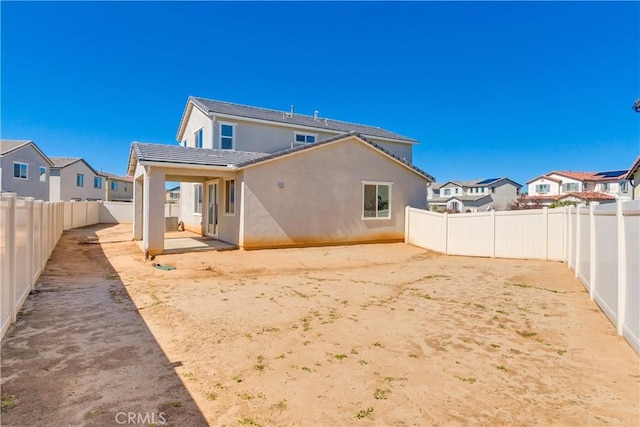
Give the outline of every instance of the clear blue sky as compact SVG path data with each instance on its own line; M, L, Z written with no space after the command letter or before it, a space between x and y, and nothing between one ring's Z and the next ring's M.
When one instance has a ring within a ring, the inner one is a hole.
M132 140L173 144L187 97L191 95L281 110L295 104L297 113L312 115L315 109L324 117L378 126L420 140L414 151L414 163L441 181L507 176L524 185L527 180L553 169L588 171L629 168L640 152L640 115L630 108L640 93L640 2L494 2L419 2L397 3L375 2L257 2L181 2L0 2L1 13L1 138L34 140L49 156L82 156L96 169L124 175Z

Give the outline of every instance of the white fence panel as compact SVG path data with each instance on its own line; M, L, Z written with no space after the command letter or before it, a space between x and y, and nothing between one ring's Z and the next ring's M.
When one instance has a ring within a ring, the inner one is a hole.
M566 223L564 210L554 209L550 209L548 212L547 235L547 252L546 259L550 260L563 261L565 260L566 241Z
M64 226L64 230L68 230L73 228L73 204L69 202L65 202L63 205L64 213L64 221L63 219Z
M542 215L537 211L506 211L506 212L495 212L495 256L503 258L536 259L546 259L546 254L547 221L546 214Z
M102 205L100 215L100 223L110 224L113 223L133 223L133 210L134 206L133 203L127 202L103 202Z
M165 213L165 217L179 217L180 215L180 205L176 203L165 203L164 208Z
M594 273L590 284L593 289L593 297L604 312L611 320L615 325L617 320L615 315L618 311L618 253L617 230L617 221L615 213L606 213L595 212L594 218L595 226L594 232L595 239L594 243L595 255L593 260L594 265L589 269Z
M33 222L33 252L31 255L33 268L32 275L32 281L35 282L41 273L42 263L42 255L44 251L42 239L42 219L43 201L34 201Z
M15 263L14 305L20 307L28 295L31 289L31 268L29 260L32 254L31 250L32 244L30 235L31 231L29 218L32 214L32 200L17 199L15 204L16 210L16 224L14 241L16 262Z
M87 202L67 202L71 204L72 220L72 228L77 228L82 227L87 225Z
M407 207L406 226L411 228L412 233L406 233L407 239L407 243L433 250L445 253L447 252L446 241L446 230L445 223L447 215L442 215L435 213Z
M11 220L11 215L15 212L12 203L15 201L0 194L0 337L4 336L9 327L12 322L12 302L13 297L11 293L11 258L9 252L12 244L10 228L12 227Z
M623 250L625 254L625 265L622 266L621 271L626 280L626 286L622 287L619 297L623 300L619 302L624 311L624 314L619 321L622 325L619 330L639 354L640 352L640 234L640 201L637 200L626 204L621 208L622 218L622 226L624 230L624 241Z
M101 210L102 206L102 202L96 201L92 201L90 202L86 202L87 206L87 212L86 225L91 225L100 223Z
M448 217L447 236L447 246L449 254L475 256L481 256L490 257L494 255L493 240L494 233L493 226L493 212L484 212L481 213L450 214Z
M589 208L577 208L577 222L576 267L576 275L581 281L587 290L589 290L590 262L590 225Z

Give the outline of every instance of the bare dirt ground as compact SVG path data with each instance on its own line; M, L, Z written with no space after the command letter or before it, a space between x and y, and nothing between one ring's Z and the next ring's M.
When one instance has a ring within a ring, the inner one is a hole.
M165 272L146 262L130 237L130 227L121 226L95 227L66 232L37 288L40 292L30 297L20 321L12 327L2 345L3 425L115 425L118 411L151 413L164 415L170 425L418 425L565 425L569 426L640 425L640 360L563 263L448 257L404 244L391 244L257 251L202 252L158 256L154 262L177 267ZM82 244L95 235L102 244Z

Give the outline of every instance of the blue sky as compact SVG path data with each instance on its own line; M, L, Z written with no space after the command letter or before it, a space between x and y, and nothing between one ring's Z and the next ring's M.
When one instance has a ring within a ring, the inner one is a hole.
M1 2L1 138L33 140L50 156L83 156L95 169L125 174L131 140L173 144L187 97L191 95L287 111L293 103L297 113L312 115L318 109L322 117L378 126L420 140L414 151L414 163L441 181L506 176L524 184L533 177L554 169L588 171L629 168L640 152L640 116L630 108L640 93L640 2L404 2L188 2Z

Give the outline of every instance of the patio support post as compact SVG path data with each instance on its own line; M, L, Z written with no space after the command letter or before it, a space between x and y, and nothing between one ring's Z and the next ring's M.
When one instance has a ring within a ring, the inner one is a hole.
M146 166L144 176L144 205L143 210L144 220L143 231L144 251L146 256L161 254L164 249L164 235L165 227L164 212L165 176L164 172L156 168L150 166Z
M133 201L134 205L133 218L133 240L142 240L143 236L143 200L144 189L143 188L143 177L138 178L134 179L133 188Z

